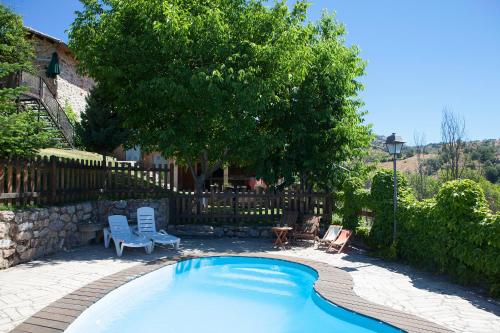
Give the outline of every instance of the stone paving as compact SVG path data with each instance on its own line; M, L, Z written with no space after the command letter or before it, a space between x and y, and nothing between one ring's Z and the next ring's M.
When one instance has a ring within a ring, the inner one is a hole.
M349 272L353 278L355 284L354 291L361 297L373 302L422 317L458 332L500 332L500 304L466 288L449 283L444 279L416 271L406 266L374 259L353 251L347 254L333 255L316 249L312 247L298 247L278 252L283 255L299 257L326 263ZM0 333L6 333L24 320L52 302L85 285L100 278L133 266L137 263L170 256L176 253L172 250L156 248L154 254L148 255L139 250L126 250L122 258L116 257L112 248L105 249L101 246L96 245L83 247L1 271L0 272ZM183 240L180 251L182 255L224 252L234 253L255 252L276 253L269 241L261 240L207 239Z

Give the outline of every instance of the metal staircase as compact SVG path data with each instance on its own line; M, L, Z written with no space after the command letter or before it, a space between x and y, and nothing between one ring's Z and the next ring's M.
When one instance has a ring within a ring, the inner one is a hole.
M57 135L54 139L57 141L59 146L69 148L74 148L74 139L75 133L74 128L60 104L55 97L55 92L52 91L42 77L33 75L25 72L16 73L14 80L11 80L15 86L23 86L28 89L20 96L19 101L22 110L35 112L38 116L38 120L46 123L46 129L52 129Z

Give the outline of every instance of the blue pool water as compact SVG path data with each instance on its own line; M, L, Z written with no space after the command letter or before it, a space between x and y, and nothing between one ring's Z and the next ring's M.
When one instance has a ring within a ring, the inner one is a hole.
M184 261L160 269L130 282L111 292L88 309L69 326L66 333L136 333L159 332L192 333L279 333L330 332L362 333L375 332L389 333L401 331L391 326L343 309L328 302L322 298L312 289L318 274L309 267L285 261L270 259L242 257L211 257Z

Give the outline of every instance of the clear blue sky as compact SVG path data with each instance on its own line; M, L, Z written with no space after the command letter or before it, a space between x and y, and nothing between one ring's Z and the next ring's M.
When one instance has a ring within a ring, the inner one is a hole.
M468 139L500 138L500 0L414 0L410 1L384 0L313 0L308 19L316 20L324 9L337 12L338 19L346 25L348 31L347 42L361 47L361 56L368 61L367 74L362 80L365 84L365 90L362 95L368 112L367 121L374 124L374 132L385 136L396 130L405 140L412 144L414 131L425 133L428 142L440 141L440 123L442 108L447 107L462 115L466 119ZM80 7L78 0L0 0L22 15L26 25L61 39L68 40L65 31L73 20L73 12Z

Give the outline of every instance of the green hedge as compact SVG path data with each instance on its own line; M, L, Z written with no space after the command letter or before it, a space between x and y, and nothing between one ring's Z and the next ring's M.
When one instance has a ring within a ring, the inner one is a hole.
M492 295L500 295L500 214L493 214L489 208L482 189L477 183L471 180L455 180L443 184L435 198L418 201L408 187L406 179L398 173L398 235L396 244L392 242L393 222L393 175L391 171L379 171L374 177L370 193L368 197L355 189L356 180L344 187L345 199L355 202L363 201L374 211L375 219L367 238L368 245L381 253L399 258L415 266L435 272L448 274L460 282L488 286ZM356 193L361 194L358 199Z
M393 172L388 170L380 170L374 175L371 188L370 197L370 205L375 215L375 219L368 238L368 245L377 249L384 249L388 248L392 245L393 233L393 223L394 219L393 204ZM405 177L397 172L398 188L398 206L401 206L403 200L411 194L408 190L407 181Z
M414 200L407 200L400 210L398 216L402 223L398 244L398 253L401 258L412 264L437 272L449 274L463 283L471 283L487 285L491 293L496 295L500 295L500 215L490 213L483 191L477 183L471 180L457 180L445 183L441 188L435 199L418 202Z
M343 227L350 230L356 230L360 221L360 216L357 214L364 208L370 208L370 192L363 188L363 182L360 178L352 177L345 180L343 184L343 198L342 217L343 215L342 223Z

